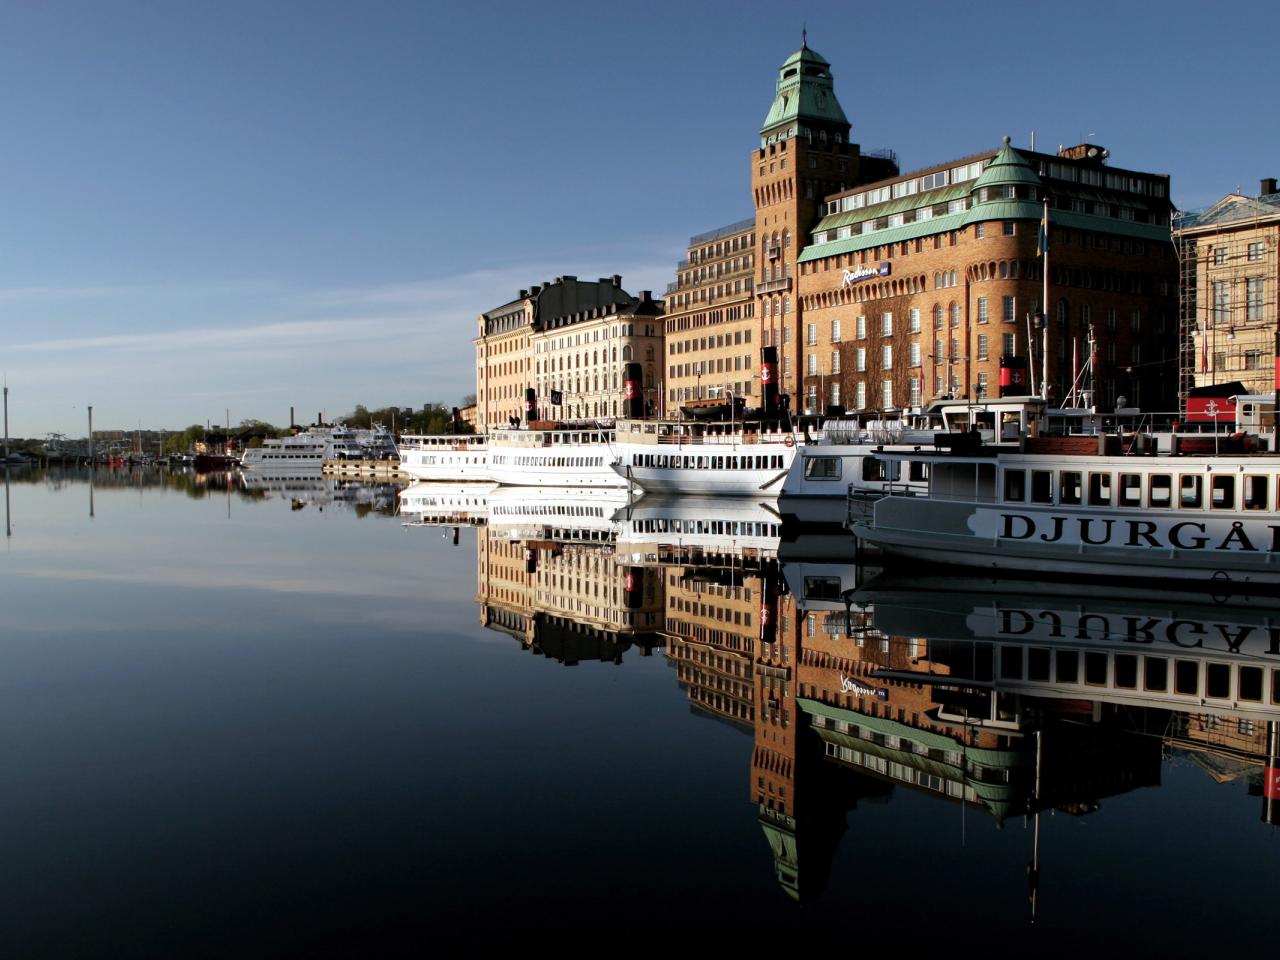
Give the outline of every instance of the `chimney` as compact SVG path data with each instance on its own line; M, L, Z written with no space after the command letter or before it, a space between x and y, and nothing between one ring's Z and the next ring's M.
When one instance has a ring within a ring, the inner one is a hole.
M529 295L529 291L526 289L522 289L519 291L519 295L518 299L526 299Z
M652 292L649 290L642 290L640 293L640 303L650 303L652 300Z
M541 285L535 285L530 288L529 293L529 297L537 297L539 293L542 288Z
M1270 196L1277 192L1277 178L1266 178L1261 180L1261 185L1260 196Z
M615 274L610 278L613 286L620 288L622 279L621 275Z

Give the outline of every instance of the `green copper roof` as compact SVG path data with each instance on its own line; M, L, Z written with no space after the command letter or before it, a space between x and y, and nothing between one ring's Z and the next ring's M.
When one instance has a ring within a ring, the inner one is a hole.
M1012 185L1028 185L1038 187L1042 186L1042 181L1022 155L1010 146L1010 138L1005 136L1002 147L990 163L972 185L971 191L976 192L982 188Z
M804 45L800 50L788 57L780 69L776 87L775 99L761 129L762 137L774 132L786 135L798 134L798 130L790 129L805 121L824 126L837 126L845 133L850 125L835 96L828 61Z

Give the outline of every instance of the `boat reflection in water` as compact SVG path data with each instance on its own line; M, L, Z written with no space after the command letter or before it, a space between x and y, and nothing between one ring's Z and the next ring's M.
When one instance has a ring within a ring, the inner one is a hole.
M477 521L477 601L483 625L516 638L522 647L569 665L593 659L620 664L627 649L662 650L695 715L726 723L753 737L745 790L772 855L777 881L789 898L809 901L824 892L840 844L860 803L890 801L902 791L958 809L962 825L976 813L997 827L1012 818L1027 818L1028 903L1038 909L1041 812L1098 817L1106 799L1159 783L1167 756L1182 758L1216 780L1245 783L1268 824L1280 823L1277 721L1280 717L1280 613L1253 599L1224 605L1181 594L1108 595L1100 589L1083 601L1046 584L876 578L859 587L859 572L827 532L783 538L776 508L765 502L592 498L527 491L487 496L487 519Z

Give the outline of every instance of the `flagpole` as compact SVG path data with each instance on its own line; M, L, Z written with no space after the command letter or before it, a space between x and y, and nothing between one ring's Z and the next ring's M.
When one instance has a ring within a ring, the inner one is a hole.
M1042 334L1043 340L1041 385L1041 398L1047 401L1048 397L1049 327L1050 320L1049 295L1049 213L1048 193L1044 197L1043 232L1043 289L1042 310L1044 321Z

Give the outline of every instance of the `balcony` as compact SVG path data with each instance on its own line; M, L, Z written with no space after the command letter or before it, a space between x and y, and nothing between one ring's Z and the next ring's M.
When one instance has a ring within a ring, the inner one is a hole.
M792 284L792 278L788 276L779 279L775 279L758 282L755 287L755 292L761 294L790 291Z

